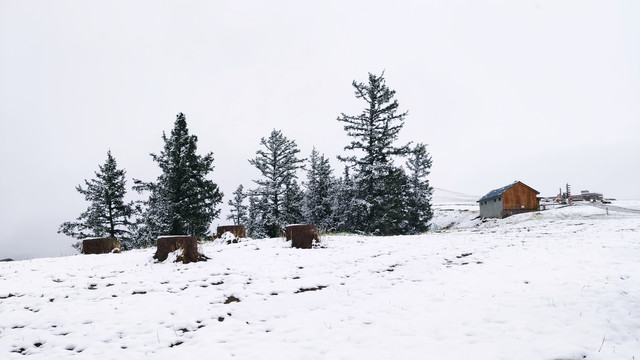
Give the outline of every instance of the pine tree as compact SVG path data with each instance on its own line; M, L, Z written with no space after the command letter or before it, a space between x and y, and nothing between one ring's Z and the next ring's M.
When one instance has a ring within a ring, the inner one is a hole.
M411 210L408 214L407 221L407 232L414 234L425 232L429 230L429 223L433 215L431 207L431 198L433 190L429 183L428 177L432 163L431 157L427 150L426 145L419 142L412 151L409 158L406 163L409 173L408 183L409 187L407 203L407 207Z
M155 245L155 242L158 236L161 232L158 229L157 223L153 214L153 209L148 208L149 200L138 200L135 204L133 213L135 221L129 225L130 237L129 246L133 249L144 248Z
M406 221L408 212L411 211L407 206L405 201L408 189L408 178L402 168L389 166L380 175L376 184L375 193L377 196L367 203L372 205L373 212L376 216L368 218L370 228L366 231L377 235L393 235L406 233ZM360 198L364 197L362 192L360 192Z
M297 155L300 151L294 141L288 139L278 130L273 130L268 139L262 138L261 145L265 148L257 151L256 158L248 160L253 165L261 172L262 178L254 181L259 187L255 190L255 195L261 197L261 201L254 200L255 205L262 204L260 208L253 208L259 212L265 235L272 237L280 236L287 222L291 222L294 215L292 205L295 200L297 169L303 168L301 164L304 160L298 159Z
M215 208L221 203L223 194L219 190L217 184L205 177L213 170L213 154L209 153L203 156L197 155L197 136L189 134L184 114L179 113L169 137L163 132L164 147L159 155L151 154L153 160L157 162L162 172L155 182L146 183L135 179L136 184L135 189L139 191L149 191L149 198L146 202L143 219L146 229L143 233L148 237L143 243L153 243L158 235L177 235L206 236L209 232L210 223L219 216L220 210Z
M282 217L284 224L294 224L303 222L303 211L304 193L295 179L291 179L289 183L285 187L283 206L283 215Z
M242 225L247 223L247 214L248 206L243 203L248 195L244 191L243 185L239 185L233 193L234 197L227 202L230 207L231 214L227 216L227 220L232 220L235 225Z
M332 176L332 170L330 166L329 161L324 155L320 155L318 151L314 148L309 159L310 166L307 172L307 181L305 184L306 190L304 195L303 210L304 218L307 223L317 225L319 230L323 232L335 229L335 224L333 216L333 193L335 184L335 180Z
M394 157L409 154L409 145L398 146L394 145L403 126L407 112L397 113L399 105L394 98L395 92L386 86L384 74L377 76L370 73L368 84L353 82L356 98L364 100L366 105L361 114L356 116L350 116L343 113L337 120L345 124L344 129L353 139L345 150L362 152L362 156L339 157L339 159L348 163L355 171L354 180L356 192L355 201L356 210L361 211L355 217L359 219L354 230L384 235L402 233L402 215L401 204L398 204L398 196L405 190L406 178L402 170L394 165Z
M337 179L331 197L332 203L333 221L336 231L345 232L354 231L356 222L353 215L359 211L353 211L357 208L354 203L355 198L354 196L355 192L354 185L349 173L349 167L345 165L343 177Z
M376 166L390 164L394 155L406 155L409 151L409 145L397 147L393 144L404 124L404 120L408 112L396 114L399 106L398 101L394 99L395 91L388 88L382 73L380 77L369 73L369 84L353 82L352 85L355 89L356 98L364 100L367 104L360 115L350 116L343 113L337 120L344 123L344 128L348 135L355 138L344 150L360 150L364 152L364 156L359 158L354 155L349 157L339 157L341 160L352 163L361 169L359 171L374 172Z
M258 195L256 191L250 191L248 195L249 199L248 216L247 224L246 228L248 236L252 238L263 238L267 237L265 222L263 215L267 213L267 204L266 197Z
M125 203L126 185L125 170L117 168L116 160L108 150L106 163L99 165L99 171L95 172L96 179L85 180L86 189L80 185L76 186L76 190L85 197L90 204L86 211L78 217L76 222L66 222L61 225L58 232L79 239L90 237L117 237L124 249L128 248L129 233L127 229L132 215L132 203ZM73 246L79 249L79 242Z

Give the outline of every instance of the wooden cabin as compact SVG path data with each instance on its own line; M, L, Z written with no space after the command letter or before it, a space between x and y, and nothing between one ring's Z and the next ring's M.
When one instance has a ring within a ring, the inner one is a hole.
M501 188L493 190L477 201L480 207L480 216L484 218L503 218L515 214L526 212L539 210L539 200L537 196L539 192L519 181Z

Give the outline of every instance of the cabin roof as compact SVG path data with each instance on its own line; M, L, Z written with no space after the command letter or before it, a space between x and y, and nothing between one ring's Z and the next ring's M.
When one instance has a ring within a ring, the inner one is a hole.
M476 202L480 202L492 199L501 195L512 187L520 181L516 181L506 186L496 189L493 190L488 193Z
M502 195L504 193L515 185L519 183L530 189L536 193L537 194L539 194L539 192L523 183L519 181L514 181L514 182L508 185L491 191L477 201L478 203L484 201L492 199Z

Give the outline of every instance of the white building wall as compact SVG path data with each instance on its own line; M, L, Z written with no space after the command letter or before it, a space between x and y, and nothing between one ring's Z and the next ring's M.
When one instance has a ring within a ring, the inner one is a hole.
M500 198L496 198L480 202L480 216L484 218L498 218L502 216L503 206L502 197L498 197Z

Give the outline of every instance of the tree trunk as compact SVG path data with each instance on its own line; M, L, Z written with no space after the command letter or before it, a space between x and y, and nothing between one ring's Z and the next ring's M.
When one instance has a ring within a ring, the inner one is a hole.
M120 248L120 244L116 238L111 237L109 238L96 238L86 239L82 241L82 254L99 254L110 253L115 249Z
M162 236L157 239L157 250L154 256L159 262L165 261L168 257L169 253L173 252L179 249L182 249L182 253L176 260L176 262L182 261L184 264L201 260L202 256L198 253L197 242L197 237L193 236Z
M225 232L230 232L237 238L246 238L246 230L244 225L228 225L224 226L218 226L217 229L217 233L216 238L220 238Z
M306 249L312 248L313 241L319 242L319 237L317 227L316 225L290 225L286 227L286 239L292 241L292 247Z

